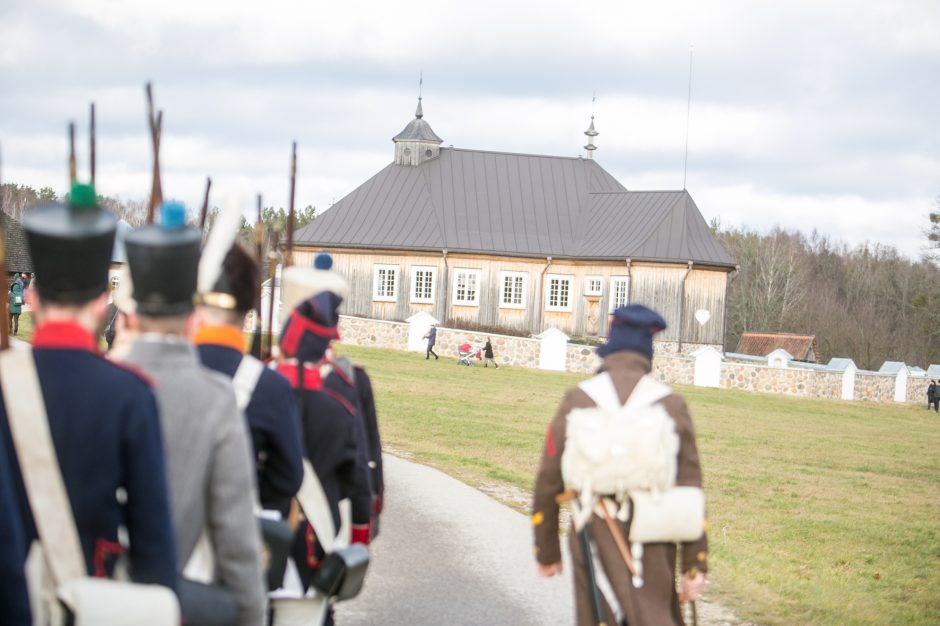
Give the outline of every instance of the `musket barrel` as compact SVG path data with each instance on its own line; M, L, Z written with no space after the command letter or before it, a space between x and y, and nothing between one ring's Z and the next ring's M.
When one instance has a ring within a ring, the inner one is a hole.
M286 236L287 236L284 260L284 266L291 266L293 262L294 221L295 219L295 195L296 179L297 157L297 143L295 140L292 145L292 155L290 177L289 203Z
M70 186L75 183L77 176L77 172L75 148L75 126L74 122L70 122L68 127L69 139L69 159L68 163L69 171L69 178Z
M200 217L199 227L201 231L204 231L207 219L209 200L209 196L212 183L211 177L207 177L207 181Z

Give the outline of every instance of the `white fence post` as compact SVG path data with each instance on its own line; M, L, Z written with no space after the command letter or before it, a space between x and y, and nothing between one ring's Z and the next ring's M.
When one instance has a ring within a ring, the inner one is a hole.
M555 328L550 328L535 337L540 340L539 368L548 370L565 371L566 369L567 345L570 338L563 332Z
M423 337L432 326L440 322L427 312L421 311L405 320L409 325L407 350L414 352L425 352L427 344L427 340Z
M703 387L712 387L716 388L720 387L720 381L722 354L717 350L710 346L706 346L691 353L690 357L694 359L694 376L693 385Z

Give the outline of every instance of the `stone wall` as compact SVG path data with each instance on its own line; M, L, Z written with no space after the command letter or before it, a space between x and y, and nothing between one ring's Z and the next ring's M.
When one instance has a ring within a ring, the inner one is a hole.
M458 346L464 343L470 343L474 350L482 349L488 336L491 341L496 362L500 364L534 368L538 367L541 343L538 339L491 334L486 334L447 328L438 326L434 352L442 358L458 359ZM348 316L340 316L340 330L342 341L351 345L402 350L407 350L409 333L409 323L378 320Z
M409 325L405 323L390 322L345 316L340 316L339 328L342 342L360 346L396 349L406 349L408 341Z
M800 368L780 368L757 364L731 361L721 364L720 388L754 392L771 393L798 396L837 399L841 397L842 381L842 373Z
M708 368L717 379L719 388L744 391L830 399L841 399L843 372L832 369L812 368L791 363L786 367L770 367L763 361L719 357L713 355ZM438 326L435 351L441 358L458 360L458 345L470 343L474 351L482 349L487 337L491 340L497 364L536 369L540 367L540 356L549 343L540 339L481 333ZM340 331L343 342L360 346L407 350L409 345L409 332L425 332L407 323L341 316ZM667 384L693 384L696 379L696 368L706 364L703 347L721 352L721 347L698 344L683 344L680 356L678 343L673 342L654 342L653 376ZM854 399L881 402L893 402L897 375L858 371L855 378ZM597 370L601 362L593 346L568 343L561 346L565 354L558 353L558 368L563 361L566 371L589 375ZM909 403L925 403L928 378L915 376L908 379L906 394ZM431 323L424 319L425 328ZM412 350L418 349L412 342Z
M926 407L927 399L927 389L930 383L930 379L926 377L913 376L908 379L907 391L906 389L907 402L916 404L921 403Z
M896 377L892 375L869 372L858 372L856 377L855 394L855 400L864 400L886 402L893 401L896 381Z

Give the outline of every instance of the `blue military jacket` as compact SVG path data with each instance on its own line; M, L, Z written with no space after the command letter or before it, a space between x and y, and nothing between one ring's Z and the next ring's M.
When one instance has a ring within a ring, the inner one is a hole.
M34 356L50 424L50 430L90 576L111 576L117 557L126 550L118 540L118 526L127 527L130 575L136 581L175 588L176 572L175 548L160 427L154 395L142 377L99 356L93 336L75 323L58 322L41 325L34 335ZM0 436L12 475L14 492L24 531L24 553L37 534L10 433L5 406L0 401Z
M24 571L24 537L22 527L22 519L14 493L10 467L4 445L0 447L0 624L7 626L31 626L32 622Z
M260 501L263 508L277 510L287 517L292 499L299 489L303 478L303 446L296 399L289 382L277 372L266 368L260 378L245 412L252 439L256 465ZM203 327L195 338L201 361L205 366L233 378L243 357L244 339L240 330L233 327Z
M318 367L309 365L301 371L296 363L281 363L278 369L290 382L299 403L305 451L321 483L330 506L335 528L340 529L339 501L349 498L351 504L352 542L368 544L370 538L371 496L368 481L368 469L363 466L365 456L360 453L360 437L356 429L355 410L341 395L325 387ZM323 553L309 524L305 522L298 531L294 553L305 586L313 569L319 566Z
M382 468L381 447L371 381L363 369L353 365L349 359L328 353L331 370L324 380L325 387L339 393L356 411L357 435L363 438L361 449L366 458L370 474L369 478L371 490L374 498L374 513L378 515L381 511L384 488L384 481Z

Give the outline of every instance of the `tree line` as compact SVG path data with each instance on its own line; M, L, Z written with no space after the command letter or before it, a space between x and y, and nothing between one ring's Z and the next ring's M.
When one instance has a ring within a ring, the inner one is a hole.
M30 206L59 199L55 191L50 187L44 187L38 190L28 186L8 183L0 185L0 206L4 212L18 221L22 220L23 214ZM146 222L149 205L149 198L132 199L98 195L98 202L134 228L141 226ZM264 257L275 246L275 238L279 236L279 243L284 244L284 235L288 217L287 212L283 207L263 207L261 216L265 233L263 244ZM316 207L309 205L301 209L295 211L294 224L295 231L313 221L318 216ZM255 249L254 229L255 221L250 221L243 216L240 232L243 242L253 250ZM209 230L219 211L219 207L211 207L208 212L206 222ZM200 208L189 207L190 223L198 223Z
M926 255L917 261L904 257L895 247L872 243L852 247L815 232L808 234L777 228L763 233L748 229L724 229L713 223L713 231L740 267L729 286L725 350L734 351L742 332L781 332L814 335L824 363L835 357L851 358L861 369L878 369L884 361L900 361L921 367L940 362L940 272L933 257Z

